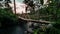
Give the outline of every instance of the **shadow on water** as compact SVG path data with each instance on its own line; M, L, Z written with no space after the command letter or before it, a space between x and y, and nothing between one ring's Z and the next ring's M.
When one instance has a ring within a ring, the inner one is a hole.
M0 34L24 34L24 28L25 30L24 26L23 26L20 24L16 25L11 26L13 25L9 26L8 26L4 28L0 28Z

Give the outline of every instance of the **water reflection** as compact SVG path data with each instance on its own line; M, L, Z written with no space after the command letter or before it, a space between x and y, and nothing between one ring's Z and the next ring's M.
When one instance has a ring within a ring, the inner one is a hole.
M16 25L14 26L5 28L1 28L0 30L0 34L24 34L24 28L18 25Z

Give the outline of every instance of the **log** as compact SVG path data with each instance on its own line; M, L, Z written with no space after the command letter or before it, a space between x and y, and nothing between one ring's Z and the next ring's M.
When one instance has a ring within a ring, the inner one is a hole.
M29 22L33 22L45 24L54 23L54 22L47 21L43 20L39 20L27 19L23 18L19 16L19 19Z

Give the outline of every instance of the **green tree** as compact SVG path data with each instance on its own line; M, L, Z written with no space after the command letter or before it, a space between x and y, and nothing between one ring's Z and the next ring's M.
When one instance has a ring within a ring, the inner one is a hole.
M2 25L3 26L10 24L11 25L12 24L16 24L18 20L18 16L17 18L16 15L13 14L11 10L10 12L10 9L6 8L4 9L0 9L0 22Z
M47 28L45 34L60 34L60 6L59 8L60 4L60 0L50 0L53 2L49 4L48 3L48 7L44 8L38 10L41 16L42 15L46 16L46 15L50 17L45 18L44 16L44 21L45 20L52 21L56 22L52 24L54 26L50 28ZM42 20L43 18L43 17L41 18ZM49 16L50 14L51 16Z

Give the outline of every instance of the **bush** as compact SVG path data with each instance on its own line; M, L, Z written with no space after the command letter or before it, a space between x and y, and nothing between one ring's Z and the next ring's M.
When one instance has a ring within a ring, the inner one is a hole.
M9 25L13 24L17 24L16 23L18 19L15 14L13 14L11 10L6 8L4 9L0 9L0 23L2 23L2 27L3 26L11 24Z

